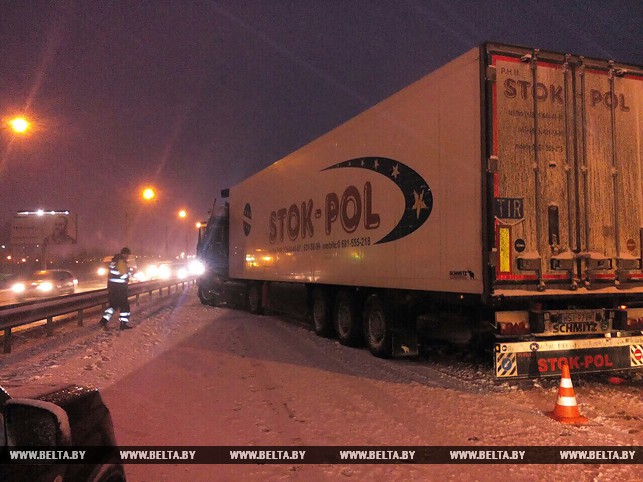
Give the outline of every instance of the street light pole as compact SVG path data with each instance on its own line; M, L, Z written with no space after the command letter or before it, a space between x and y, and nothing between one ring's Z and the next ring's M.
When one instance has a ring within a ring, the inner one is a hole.
M145 203L150 204L154 204L157 200L157 196L155 188L149 185L142 187L139 191L140 199ZM130 226L129 217L126 211L126 237L127 245L130 246L131 242L131 234L133 230L133 226ZM166 235L166 252L167 250L167 233Z
M177 214L179 218L180 219L186 221L188 215L186 210L184 209L180 209ZM186 230L185 235L185 248L183 254L185 259L186 257L187 259L188 241L188 234L187 230ZM189 227L187 223L186 224L187 228L185 229L189 229Z
M124 233L125 245L129 247L131 244L131 231L129 217L129 212L125 210L125 218L124 222L125 224L124 229Z
M9 141L5 146L4 143L0 143L0 173L1 173L9 156L14 140L20 137L28 137L30 132L32 129L32 122L26 117L22 115L18 115L8 120L4 119L0 124L0 142L4 136L3 130L7 129L12 133ZM16 247L11 241L11 259L12 265L17 262L16 261L15 251ZM43 262L45 263L45 270L46 268L46 254L44 250L47 249L43 247ZM12 267L12 273L15 269Z

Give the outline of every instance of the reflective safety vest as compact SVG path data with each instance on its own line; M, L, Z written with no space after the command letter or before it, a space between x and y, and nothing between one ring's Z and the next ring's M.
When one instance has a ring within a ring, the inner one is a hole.
M114 256L109 265L109 275L108 282L111 283L127 284L129 279L130 274L129 269L127 264L127 260L125 256L121 254L118 254Z

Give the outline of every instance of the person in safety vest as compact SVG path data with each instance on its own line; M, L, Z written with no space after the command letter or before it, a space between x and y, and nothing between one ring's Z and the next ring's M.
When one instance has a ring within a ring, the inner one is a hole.
M130 274L130 269L128 265L128 257L131 253L130 248L124 247L120 252L113 257L109 265L108 284L108 305L99 323L105 328L109 321L117 309L119 310L120 329L123 330L133 328L129 323L130 311L130 305L128 299L128 285Z

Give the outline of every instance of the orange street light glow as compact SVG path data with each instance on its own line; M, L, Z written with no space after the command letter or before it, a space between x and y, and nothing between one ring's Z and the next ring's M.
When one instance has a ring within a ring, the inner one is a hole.
M150 188L145 188L144 190L143 188L142 195L143 199L148 200L148 201L154 199L156 196L154 189Z
M183 210L183 209L178 212L178 217L182 218L186 218L187 214L186 210Z
M29 129L30 125L29 121L23 117L17 117L10 120L9 123L13 131L20 134L25 133Z

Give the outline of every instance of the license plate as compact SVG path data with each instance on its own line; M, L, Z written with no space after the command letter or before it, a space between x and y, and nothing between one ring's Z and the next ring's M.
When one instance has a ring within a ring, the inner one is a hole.
M598 333L603 333L609 330L609 323L605 318L602 310L582 310L584 311L555 312L551 312L551 320L545 323L545 335L555 336L560 335L595 334Z
M597 319L597 313L593 311L580 311L582 312L561 313L560 321L564 323L580 323L595 322Z

